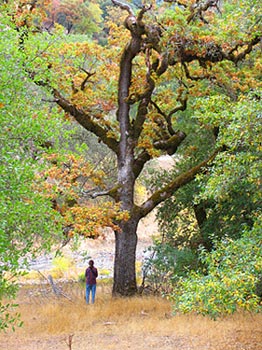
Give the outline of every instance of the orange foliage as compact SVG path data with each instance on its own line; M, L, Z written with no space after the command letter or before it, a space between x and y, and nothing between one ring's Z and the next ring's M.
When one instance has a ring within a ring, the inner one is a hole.
M114 230L119 229L115 221L122 220L126 220L128 216L127 212L120 211L120 204L115 204L111 202L106 202L93 204L85 194L96 185L103 187L105 175L102 171L95 171L90 163L89 163L82 157L78 157L71 154L63 156L54 154L46 154L45 158L51 164L50 168L46 171L37 175L38 180L45 179L44 184L39 180L37 190L43 192L43 194L51 200L53 208L59 212L63 219L63 226L70 228L68 235L70 237L77 233L78 234L91 237L98 237L101 233L101 227L110 227Z
M43 22L46 17L45 9L50 5L50 0L46 0L32 1L32 2L25 0L16 0L18 1L8 2L8 10L12 15L12 19L15 24L17 28L24 27L31 27L36 24L38 25Z

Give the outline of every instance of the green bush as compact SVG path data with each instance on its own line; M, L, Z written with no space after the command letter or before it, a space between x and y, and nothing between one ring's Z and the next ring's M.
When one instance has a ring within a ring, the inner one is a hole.
M85 273L82 273L78 275L78 282L83 283L85 283L86 279L85 277Z
M64 257L65 256L58 256L53 259L52 263L54 266L54 268L52 270L52 276L55 278L59 278L63 277L65 273L72 269L74 267L74 263L72 260L72 259Z
M203 250L200 255L202 263L206 266L206 270L199 272L192 272L189 276L180 279L170 296L174 303L174 311L186 313L189 312L195 312L206 315L207 314L214 318L223 314L231 314L237 310L241 309L251 311L257 311L261 310L260 299L256 292L262 268L262 223L260 218L255 224L252 230L244 232L241 238L237 240L228 239L215 243L215 249L209 253Z

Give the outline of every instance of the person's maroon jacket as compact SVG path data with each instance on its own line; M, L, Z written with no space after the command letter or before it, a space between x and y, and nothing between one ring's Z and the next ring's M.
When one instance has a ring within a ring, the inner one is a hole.
M98 272L96 268L94 267L88 267L86 270L85 274L86 280L86 284L92 285L96 284L96 279L98 275Z

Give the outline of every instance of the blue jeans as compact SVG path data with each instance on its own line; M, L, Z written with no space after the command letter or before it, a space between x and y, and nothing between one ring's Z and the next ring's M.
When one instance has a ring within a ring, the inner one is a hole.
M89 304L90 293L91 291L92 296L91 301L93 305L95 301L96 289L96 284L91 285L87 284L86 285L86 303Z

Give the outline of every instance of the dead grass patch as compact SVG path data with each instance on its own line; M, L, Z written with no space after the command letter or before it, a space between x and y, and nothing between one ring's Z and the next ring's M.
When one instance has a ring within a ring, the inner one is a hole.
M180 315L172 316L172 306L168 301L157 297L136 297L127 299L119 298L112 298L108 287L99 287L97 293L97 300L95 305L86 305L84 299L84 292L82 287L74 285L71 295L77 296L73 302L66 299L43 298L39 296L38 302L27 297L28 291L20 296L20 310L25 326L15 332L0 335L0 349L7 350L17 349L22 350L69 350L68 341L70 335L74 334L72 341L72 350L103 350L118 349L125 350L130 349L141 350L156 349L169 350L173 349L202 350L262 350L262 314L237 314L214 321L208 318L195 315Z

